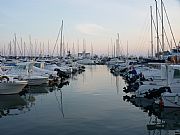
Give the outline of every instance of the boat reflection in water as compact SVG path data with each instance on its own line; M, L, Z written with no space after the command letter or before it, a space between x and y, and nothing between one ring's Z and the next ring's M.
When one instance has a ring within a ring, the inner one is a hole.
M180 133L180 109L178 108L164 108L162 109L158 108L154 108L150 111L149 112L150 116L150 120L148 124L147 125L147 129L151 135L152 134L157 133L157 134L164 133L162 134L169 133L167 134L179 135Z
M40 95L49 94L51 93L54 94L54 100L55 98L57 102L57 106L61 116L64 118L63 102L63 92L61 88L65 85L69 85L69 82L68 81L64 81L66 82L60 83L51 87L46 86L48 85L40 86L32 86L28 88L28 93L24 95L26 95L26 99L28 96L29 98L29 101L32 97L29 97L29 96L33 96L33 98L31 101L32 106L34 104L36 103L34 102L36 97L36 96Z
M30 102L26 100L29 98L24 98L17 94L13 94L15 95L0 95L0 117L9 116L18 115L22 113L24 113L28 111L30 111L30 106L32 106L28 103Z
M49 93L49 86L48 88L45 84L45 86L31 86L28 88L28 92L32 94L45 94Z
M151 134L154 135L158 134L162 135L166 134L171 135L171 134L180 135L180 108L161 108L153 103L154 102L153 99L129 97L128 96L124 96L123 99L127 101L132 103L135 106L140 108L143 112L147 112L150 119L147 125L148 134L151 135Z

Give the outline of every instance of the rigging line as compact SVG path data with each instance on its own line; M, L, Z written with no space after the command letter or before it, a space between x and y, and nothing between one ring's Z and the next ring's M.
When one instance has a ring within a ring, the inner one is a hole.
M167 35L166 31L163 25L163 30L168 44L170 50L170 47L171 49L170 45ZM161 17L159 9L158 10L157 8L160 19L161 23L162 21L162 17Z
M165 12L166 16L170 29L173 39L175 46L177 47L174 35L172 29L169 18L167 12L166 8L165 7L164 2L162 2Z
M150 32L150 28L148 27L149 25L149 23L147 23L146 29L144 33L144 39L142 43L143 47L145 45L143 44L147 41L145 41L147 37L146 35L146 31L148 34Z
M147 12L147 15L144 22L143 27L141 31L142 34L140 35L138 43L138 48L136 49L136 53L140 53L137 51L141 49L139 48L142 48L142 45L145 41L144 42L145 38L145 33L146 33L148 28L148 24L149 24L147 20L148 20L149 14L149 12Z
M61 33L62 25L61 26L58 33L54 47L52 55L53 56L55 49L57 45L60 34Z
M154 19L155 18L152 18L155 30L156 32L157 30L156 25ZM160 40L159 39L159 44L161 47L162 50L162 45Z
M139 50L144 47L144 45L147 39L146 33L148 32L149 34L149 29L148 25L149 27L149 22L147 21L144 31L141 43L140 44L140 49L137 50Z
M148 20L149 13L147 13L147 15L144 21L143 26L140 32L141 33L143 33L146 28L146 26L148 22L147 20ZM140 35L138 43L139 45L142 41L141 36L142 36L144 35Z

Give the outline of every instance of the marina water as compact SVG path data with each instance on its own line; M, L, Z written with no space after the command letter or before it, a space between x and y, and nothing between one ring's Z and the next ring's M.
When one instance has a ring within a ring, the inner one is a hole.
M0 103L1 114L0 123L0 135L19 135L23 134L28 135L146 135L159 133L163 134L170 133L169 131L165 130L149 130L147 126L152 117L140 107L136 107L129 102L124 101L122 97L126 94L122 92L125 85L124 80L119 76L113 76L109 71L108 66L95 65L93 66L86 66L86 71L76 76L72 76L69 80L70 84L59 89L55 89L48 87L44 86L40 87L31 87L31 93L26 94L26 96L1 96ZM10 108L7 110L3 112L3 108ZM10 104L10 100L15 102Z

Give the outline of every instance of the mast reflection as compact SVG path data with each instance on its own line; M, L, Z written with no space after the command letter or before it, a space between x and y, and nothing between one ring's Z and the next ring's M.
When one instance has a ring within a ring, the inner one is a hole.
M55 97L57 101L57 104L58 104L58 108L61 113L62 116L64 118L66 116L64 115L64 109L63 109L63 94L61 88L58 88L57 91L56 90L54 91ZM58 94L60 94L60 96ZM57 92L57 93L56 93Z

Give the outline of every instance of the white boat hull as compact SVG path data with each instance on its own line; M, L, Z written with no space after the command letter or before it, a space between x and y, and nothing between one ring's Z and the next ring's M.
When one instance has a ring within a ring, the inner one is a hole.
M17 81L15 82L1 83L0 84L0 94L16 94L22 91L23 88L27 85L27 81Z
M46 77L31 77L26 79L24 79L28 81L28 85L38 85L47 84L48 82L48 78Z
M180 108L180 93L163 93L162 96L163 106L166 107Z

